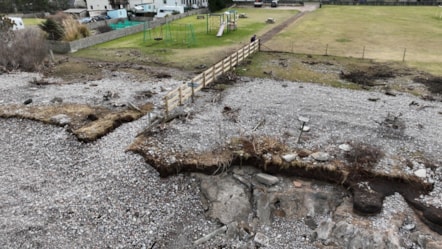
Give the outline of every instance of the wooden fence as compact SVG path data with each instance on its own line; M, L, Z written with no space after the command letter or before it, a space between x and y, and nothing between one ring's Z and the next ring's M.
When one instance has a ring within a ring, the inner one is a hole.
M171 91L166 95L164 99L165 107L165 117L167 118L172 111L177 107L183 105L185 101L191 98L193 103L193 100L195 93L208 85L216 80L216 78L227 72L237 65L250 55L259 50L259 38L257 40L243 47L236 52L225 58L211 67L195 77L188 82Z

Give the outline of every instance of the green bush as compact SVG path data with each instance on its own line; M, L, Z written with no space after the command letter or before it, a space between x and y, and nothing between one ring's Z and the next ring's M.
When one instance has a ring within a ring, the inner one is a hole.
M64 36L64 31L63 27L54 19L52 18L47 18L46 21L38 25L44 32L46 32L48 41L49 40L62 40L62 39Z

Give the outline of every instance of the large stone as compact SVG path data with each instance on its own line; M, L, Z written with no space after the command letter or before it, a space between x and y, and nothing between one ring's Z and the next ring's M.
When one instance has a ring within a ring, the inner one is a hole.
M271 186L277 184L279 182L279 178L268 174L262 173L257 173L255 177L257 181L268 186Z
M312 154L311 153L312 158L316 160L317 161L324 162L329 160L330 159L330 155L328 153L322 152L316 152Z
M335 221L334 223L331 218L328 218L322 221L321 221L319 225L314 232L316 239L321 240L325 240L329 239L329 237L335 225Z
M415 171L414 174L419 177L422 178L426 178L426 169L419 169Z
M253 191L253 197L255 201L256 210L256 214L258 218L260 223L263 224L270 225L271 223L271 200L267 192L259 188L255 188Z
M365 190L357 188L353 190L353 210L357 213L365 215L373 215L381 212L383 201L384 196L378 192Z
M348 152L353 148L348 144L341 144L337 147L340 147L338 148L346 152Z
M254 240L255 243L260 246L265 247L269 246L269 238L265 235L259 232L258 231L255 235Z
M297 158L297 154L295 153L291 154L287 154L282 156L282 158L285 159L283 160L287 162L291 162Z
M249 200L250 196L241 183L238 182L230 176L226 175L220 176L210 176L202 177L201 184L201 191L204 202L207 202L208 209L206 214L210 217L219 221L224 224L228 224L235 221L247 220L249 215L253 211Z

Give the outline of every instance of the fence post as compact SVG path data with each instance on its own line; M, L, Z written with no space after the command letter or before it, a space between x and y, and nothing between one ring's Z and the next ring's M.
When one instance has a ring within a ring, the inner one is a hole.
M203 85L204 89L206 86L206 71L204 71L203 74L203 83L202 81Z
M404 48L403 57L402 62L406 61L405 60L406 52L406 48Z
M326 48L325 53L326 57L328 54L328 44L326 44Z
M215 82L216 78L216 63L212 68L212 82Z
M169 115L169 110L168 101L168 97L167 94L164 98L165 104L165 119L167 119Z
M179 105L182 105L182 87L180 86L178 90L179 90Z
M365 53L365 46L363 46L362 59L364 59Z
M194 102L194 87L195 83L193 82L191 82L191 88L192 92L191 93L191 98L193 104Z

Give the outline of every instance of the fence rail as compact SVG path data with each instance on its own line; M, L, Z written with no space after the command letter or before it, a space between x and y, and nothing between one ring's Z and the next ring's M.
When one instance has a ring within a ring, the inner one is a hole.
M196 92L197 92L216 80L216 78L227 72L237 65L245 59L250 55L259 50L259 39L243 47L234 53L220 61L200 74L191 79L187 84L184 84L175 89L170 91L164 98L165 110L165 116L168 117L170 113L177 107L183 105L185 101L191 98L193 103L193 98Z

